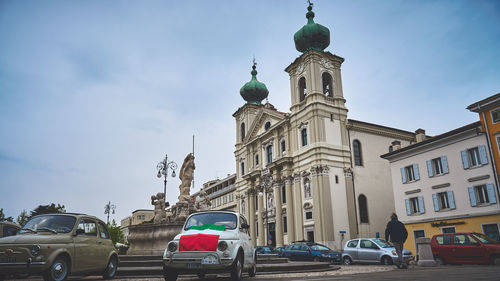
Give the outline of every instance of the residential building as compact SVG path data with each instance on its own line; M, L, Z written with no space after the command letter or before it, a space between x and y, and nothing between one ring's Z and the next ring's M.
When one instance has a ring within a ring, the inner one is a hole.
M329 29L313 22L314 14L310 5L306 16L310 22L297 32L294 37L296 49L302 53L284 70L290 75L290 89L291 105L289 113L278 111L270 102L262 103L269 93L264 83L257 81L256 63L253 67L251 80L241 88L240 93L246 103L233 114L236 122L236 143L235 147L237 210L246 215L251 225L250 234L257 245L269 244L278 246L300 240L316 241L338 250L346 240L355 237L374 237L383 233L387 221L394 208L392 187L390 177L390 164L378 156L390 151L393 142L402 147L417 142L417 136L425 139L425 133L415 133L347 118L346 99L342 90L341 66L345 59L324 50L330 44Z
M140 224L144 222L151 221L154 217L154 210L140 209L133 211L131 216L129 216L121 220L120 224L120 228L124 235L126 241L128 236L129 230L129 226L134 225Z
M202 189L198 193L193 194L193 198L197 201L201 199L199 195L201 191L206 192L211 201L211 210L229 210L236 211L236 205L235 184L236 174L228 174L226 178L214 180L208 182L204 184Z
M498 224L500 220L500 206L498 202L498 191L491 159L487 152L488 144L487 139L480 122L476 122L428 139L424 139L412 145L398 149L394 148L392 152L384 154L382 158L389 160L391 169L392 181L396 212L400 220L405 224L409 234L405 247L414 251L416 238L423 237L431 237L436 234L454 232L480 232L495 238L499 238Z

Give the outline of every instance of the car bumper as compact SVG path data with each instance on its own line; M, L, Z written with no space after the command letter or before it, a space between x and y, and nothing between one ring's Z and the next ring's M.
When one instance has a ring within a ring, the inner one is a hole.
M14 262L10 263L0 263L0 274L8 274L29 273L37 273L42 272L48 268L48 265L44 262Z
M226 271L230 268L233 263L233 259L229 257L225 258L221 256L216 252L192 251L194 252L177 252L163 258L163 264L165 269L173 269L181 273L184 272L211 272ZM208 255L212 255L217 257L217 264L202 264L202 259Z

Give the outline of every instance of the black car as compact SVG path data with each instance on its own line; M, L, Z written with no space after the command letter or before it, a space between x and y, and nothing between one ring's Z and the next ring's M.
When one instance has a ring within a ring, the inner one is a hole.
M337 251L334 251L327 247L321 244L310 242L294 242L284 248L283 252L283 256L289 258L290 260L303 261L314 261L318 262L320 261L324 261L332 263L341 263L341 253Z

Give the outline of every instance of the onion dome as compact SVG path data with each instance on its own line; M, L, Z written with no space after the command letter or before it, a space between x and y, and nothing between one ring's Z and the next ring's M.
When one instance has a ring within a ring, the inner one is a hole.
M240 94L247 103L248 104L260 105L263 99L267 98L269 91L264 83L258 81L256 77L257 73L256 68L256 64L254 61L251 72L252 76L251 80L244 85L240 90Z
M312 3L310 3L307 9L306 17L308 20L307 24L294 34L295 48L300 52L304 53L310 50L322 51L329 46L330 42L330 33L329 29L319 24L315 23L313 19L315 15L312 11Z

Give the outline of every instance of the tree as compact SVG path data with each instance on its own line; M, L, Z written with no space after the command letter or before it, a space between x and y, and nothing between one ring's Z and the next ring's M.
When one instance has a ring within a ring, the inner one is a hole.
M5 215L3 211L3 208L0 208L0 222L3 221L13 222L13 217L9 216L10 217L5 217Z
M17 223L22 226L24 226L29 219L29 217L27 211L23 209L23 210L17 218Z
M114 246L117 242L120 243L125 243L124 235L121 229L120 230L120 226L116 225L116 222L113 220L111 225L108 225L108 229Z
M57 206L53 203L49 204L51 205L40 205L32 211L31 211L30 215L28 219L29 219L37 215L51 213L64 213L66 212L65 207L64 205L57 204Z

